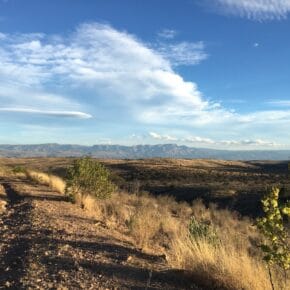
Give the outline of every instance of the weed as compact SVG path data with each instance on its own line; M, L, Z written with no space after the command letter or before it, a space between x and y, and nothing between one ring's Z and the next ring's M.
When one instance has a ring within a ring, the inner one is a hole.
M215 229L210 223L210 222L205 221L199 222L196 220L194 216L190 218L189 229L190 237L196 241L197 243L201 240L205 240L206 241L210 244L214 246L216 246L220 244L220 240Z

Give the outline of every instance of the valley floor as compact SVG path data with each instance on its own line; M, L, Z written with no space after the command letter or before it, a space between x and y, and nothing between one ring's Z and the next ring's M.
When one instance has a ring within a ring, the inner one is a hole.
M129 242L121 241L114 237L106 227L89 216L79 207L66 201L64 196L51 190L47 186L37 185L24 179L12 177L0 178L0 183L5 189L8 199L7 209L0 216L0 289L141 289L200 289L191 283L184 273L170 269L162 256L149 255L134 247Z

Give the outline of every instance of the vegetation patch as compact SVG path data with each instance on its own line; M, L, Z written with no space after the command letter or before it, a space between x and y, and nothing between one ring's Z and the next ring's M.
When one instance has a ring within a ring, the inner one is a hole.
M276 289L287 289L288 277L283 283L283 271L278 271L279 266L286 271L289 257L285 244L289 243L289 237L285 235L289 229L287 222L289 210L289 204L279 204L279 191L273 190L262 200L264 215L259 221L257 228L250 217L243 217L230 209L223 209L210 203L205 204L200 200L195 200L190 203L178 202L172 197L160 195L156 197L149 194L143 193L144 186L141 167L148 161L133 161L139 164L140 179L132 178L132 185L129 190L117 190L112 181L112 175L100 162L90 158L71 159L62 167L67 169L65 176L69 176L66 183L61 179L61 183L66 193L79 201L89 216L93 218L95 226L108 230L108 236L116 236L119 240L126 241L145 252L156 254L170 267L185 271L192 277L192 281L206 289L223 289L268 290L272 288L266 261L271 265L271 280ZM181 183L188 181L187 188L191 190L189 182L206 186L208 181L207 177L211 177L210 184L216 188L222 188L222 182L237 183L237 190L231 194L216 191L216 195L220 198L231 196L236 200L240 197L239 186L247 179L249 187L258 183L261 187L265 185L268 177L273 177L270 186L278 180L281 176L274 176L272 170L259 175L253 168L247 172L234 168L228 171L211 167L211 172L189 167L187 162L188 167L179 169L188 176L174 184L174 191L182 191ZM150 161L153 171L148 167L146 173L156 176L155 171L160 170L164 174L167 170L174 171L169 165L175 167L174 163L166 164L160 159L157 165ZM35 171L28 170L31 177L41 183L52 186L52 175ZM111 169L115 168L114 174L123 169L117 161L111 161L111 166L106 165ZM242 196L245 208L251 206L250 194L246 193ZM150 177L145 179L149 186L156 181ZM164 181L158 176L155 186ZM171 179L170 186L174 180L174 175L165 176ZM260 193L255 196L258 202L261 198ZM260 251L259 245L261 245L264 252ZM232 177L243 178L231 180ZM160 167L154 169L152 165Z
M112 182L110 178L110 172L99 162L90 158L86 157L87 158L78 159L74 161L72 166L68 169L68 173L66 190L66 194L74 199L79 194L83 196L86 195L90 195L98 199L102 199L110 197L112 193L116 190L116 186Z
M65 192L66 184L64 180L57 176L45 173L32 170L26 170L26 176L30 179L38 183L50 186L52 189L62 194L66 193Z
M284 273L285 287L287 282L287 272L290 268L290 243L289 228L287 231L287 226L285 221L290 218L290 201L286 202L285 204L279 205L279 200L280 188L273 188L262 200L263 209L265 214L264 217L258 219L257 222L258 229L260 230L264 237L264 243L260 246L264 254L264 259L268 265L270 281L271 281L272 289L275 289L271 271L271 266L275 265L282 269Z
M190 220L189 227L189 231L191 238L198 242L201 240L205 240L206 241L210 244L214 246L215 246L219 245L220 241L220 240L214 227L213 227L209 221L200 221L202 222L197 221L195 217L193 215Z

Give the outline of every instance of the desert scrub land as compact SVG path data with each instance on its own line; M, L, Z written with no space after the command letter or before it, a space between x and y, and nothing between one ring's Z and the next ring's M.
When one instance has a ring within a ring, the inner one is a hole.
M18 276L18 285L45 285L89 289L104 289L112 287L119 289L204 289L271 289L267 265L262 259L263 255L258 246L264 239L254 225L254 221L251 217L243 216L231 210L221 208L211 203L206 205L200 198L191 202L177 201L171 196L160 194L156 196L142 190L142 178L136 186L136 179L127 191L122 185L129 170L118 175L126 164L147 170L151 167L154 173L160 168L159 182L162 183L162 170L178 172L179 166L183 175L192 168L204 172L209 176L208 170L236 175L244 170L253 175L265 174L269 177L273 177L272 183L278 182L276 178L284 174L284 164L261 165L265 171L260 173L254 164L221 161L157 160L117 161L101 161L106 167L111 169L111 180L120 184L119 189L114 191L106 198L99 198L87 192L76 193L73 205L63 193L66 186L67 167L72 165L73 159L3 159L2 163L11 168L10 182L15 188L15 192L29 199L31 207L29 211L33 218L24 234L35 231L35 226L39 227L38 232L47 231L52 240L48 243L40 243L31 248L26 243L28 267L41 269L40 273L29 272ZM276 289L284 289L284 279L280 270L272 266L272 278ZM29 169L25 175L21 172L12 173L15 166L24 166ZM209 182L219 182L215 174ZM36 258L35 253L42 258ZM102 239L107 242L103 245Z
M238 211L241 215L255 217L261 213L261 198L273 185L282 188L282 197L286 198L290 196L290 178L288 170L288 162L262 161L236 161L214 160L196 159L192 160L180 159L164 159L157 158L153 159L127 160L97 159L111 171L114 182L125 192L141 192L145 191L153 195L164 196L172 196L178 201L186 201L190 203L193 199L201 198L206 204L213 203L217 204L220 208L226 208L232 211ZM11 167L18 166L23 166L29 169L47 173L66 178L67 168L73 162L74 158L1 158L0 164L6 165Z

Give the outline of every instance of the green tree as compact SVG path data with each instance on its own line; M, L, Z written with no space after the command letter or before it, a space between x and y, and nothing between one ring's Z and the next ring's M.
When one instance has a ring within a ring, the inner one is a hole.
M262 245L260 246L264 254L264 259L267 263L272 287L274 290L274 286L272 278L271 270L270 265L276 265L282 269L285 275L285 284L287 279L287 271L290 267L290 254L289 235L287 229L285 225L285 221L290 217L290 203L289 201L282 205L279 205L279 197L280 189L276 188L272 188L272 190L267 194L264 197L261 201L262 203L264 213L264 217L257 219L257 226L263 235L265 239Z
M116 186L111 182L110 177L110 172L99 162L89 157L85 157L74 161L72 166L69 168L68 173L67 183L66 190L66 194L70 196L74 200L77 194L84 195L91 195L95 197L100 199L107 198L116 190Z

